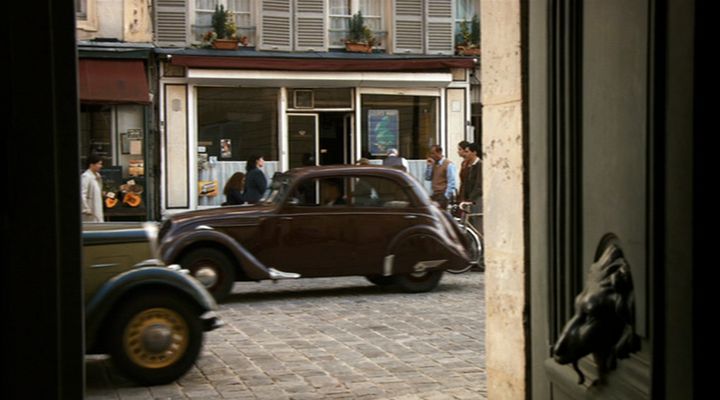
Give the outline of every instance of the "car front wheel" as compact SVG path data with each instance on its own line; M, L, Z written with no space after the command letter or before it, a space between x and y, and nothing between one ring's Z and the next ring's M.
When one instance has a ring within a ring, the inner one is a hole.
M205 287L213 296L218 303L222 300L231 292L234 283L235 277L234 269L230 260L223 252L212 248L201 248L184 255L180 261L182 267L189 270L191 275L201 282Z
M113 316L108 337L110 350L113 362L122 373L139 383L147 385L157 385L170 383L181 377L190 369L200 353L203 339L203 329L197 307L174 292L146 292L135 294L125 302L121 306Z

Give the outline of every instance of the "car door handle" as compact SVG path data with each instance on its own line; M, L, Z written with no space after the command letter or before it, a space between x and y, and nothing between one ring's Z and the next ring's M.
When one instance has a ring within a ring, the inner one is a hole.
M293 217L292 217L284 216L286 217L281 217L281 220L288 221L294 220L293 219Z
M414 220L412 219L417 219L417 216L413 215L408 215L404 216L405 219Z

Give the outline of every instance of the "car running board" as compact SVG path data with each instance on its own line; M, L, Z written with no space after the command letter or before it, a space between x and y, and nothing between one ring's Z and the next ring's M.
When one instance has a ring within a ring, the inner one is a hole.
M287 272L282 271L270 267L268 270L271 279L275 280L284 279L297 279L301 277L301 275L297 273Z

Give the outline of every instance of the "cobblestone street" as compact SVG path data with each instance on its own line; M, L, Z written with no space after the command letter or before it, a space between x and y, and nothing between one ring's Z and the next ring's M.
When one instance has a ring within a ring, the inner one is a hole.
M438 288L431 293L411 294L385 290L371 284L361 277L298 280L273 283L236 283L233 294L221 306L219 314L226 324L218 330L207 332L202 356L188 374L174 384L151 387L138 387L115 372L109 360L97 357L87 359L87 399L396 399L485 399L486 390L484 338L485 332L484 275L475 271L460 275L445 274Z

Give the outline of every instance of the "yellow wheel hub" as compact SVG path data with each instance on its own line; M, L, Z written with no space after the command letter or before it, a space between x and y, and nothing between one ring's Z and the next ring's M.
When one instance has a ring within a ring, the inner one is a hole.
M186 321L175 311L165 308L151 308L143 311L134 316L126 328L123 337L123 344L128 358L141 367L153 369L166 367L178 361L187 350L189 338L189 329Z

